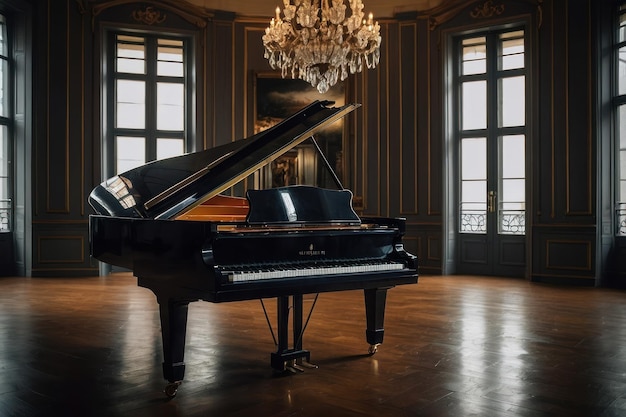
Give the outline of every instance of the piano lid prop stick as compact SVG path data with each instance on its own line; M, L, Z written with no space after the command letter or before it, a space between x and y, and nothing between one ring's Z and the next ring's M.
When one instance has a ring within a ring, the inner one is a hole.
M324 163L328 169L329 172L334 181L339 188L339 189L343 190L344 188L341 182L337 176L334 170L331 166L329 162L319 146L317 142L314 137L315 136L310 136L309 140L310 139Z

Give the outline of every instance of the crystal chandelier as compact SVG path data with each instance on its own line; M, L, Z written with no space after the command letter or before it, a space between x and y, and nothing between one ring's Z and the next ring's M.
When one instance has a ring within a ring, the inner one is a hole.
M283 0L284 6L281 19L280 7L276 7L276 17L272 19L262 39L265 49L265 56L273 69L281 69L283 79L290 73L292 78L299 78L308 82L323 94L341 78L342 82L348 75L348 71L353 74L362 71L364 61L368 68L373 68L379 63L381 38L379 23L373 21L373 16L370 12L368 19L364 19L362 0L346 0L348 5L342 0L331 0L332 6L328 0Z

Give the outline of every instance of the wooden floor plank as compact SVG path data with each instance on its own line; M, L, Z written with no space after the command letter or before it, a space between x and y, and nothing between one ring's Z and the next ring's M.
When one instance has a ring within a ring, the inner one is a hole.
M220 304L197 302L190 305L186 357L187 373L176 398L169 400L163 394L161 339L156 299L150 291L136 286L136 279L125 273L106 277L54 279L32 278L0 278L0 416L251 416L499 416L626 416L626 292L609 289L558 287L505 278L458 276L424 276L417 285L404 286L389 290L385 323L385 341L376 355L368 356L362 291L321 294L303 340L318 368L295 375L276 375L269 366L270 352L276 349L259 300ZM264 301L273 322L276 309L274 300ZM312 306L312 297L305 298L305 310Z

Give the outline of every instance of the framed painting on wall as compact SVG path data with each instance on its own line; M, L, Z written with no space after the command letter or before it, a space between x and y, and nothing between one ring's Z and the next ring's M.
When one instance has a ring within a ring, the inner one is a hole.
M254 134L258 133L271 127L317 100L335 101L335 106L343 106L345 102L345 93L343 83L335 85L324 94L320 94L314 87L300 79L284 79L275 73L260 73L255 76L254 101L255 106L254 121ZM263 189L292 185L309 185L326 188L338 188L332 176L311 140L306 140L299 145L272 162L272 164L261 172ZM315 140L338 179L343 182L343 137L344 127L343 120L339 120L314 136Z

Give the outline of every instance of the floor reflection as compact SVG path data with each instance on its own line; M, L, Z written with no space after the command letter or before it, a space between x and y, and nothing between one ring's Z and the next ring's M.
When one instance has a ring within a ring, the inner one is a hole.
M269 365L270 353L276 349L258 300L219 304L200 302L190 304L187 340L185 381L174 401L163 396L162 351L158 305L151 291L136 286L136 280L128 275L103 278L57 279L0 279L0 416L151 416L308 416L331 415L360 416L479 416L483 417L552 416L626 416L626 305L623 292L587 288L583 289L542 286L523 281L474 277L425 277L415 286L390 290L386 309L385 340L374 357L367 355L363 291L321 294L304 337L304 347L311 350L312 360L321 367L295 376L275 375ZM275 324L275 301L265 301L270 317Z

